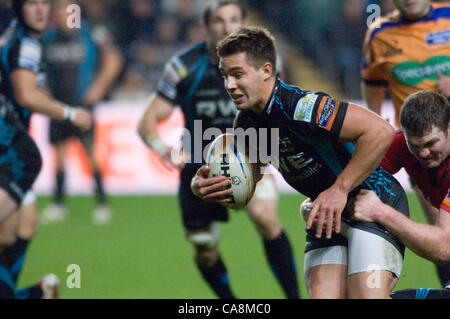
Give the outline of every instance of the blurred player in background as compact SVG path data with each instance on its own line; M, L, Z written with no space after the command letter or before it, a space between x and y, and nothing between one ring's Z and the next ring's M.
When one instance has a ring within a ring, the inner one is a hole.
M177 166L171 157L172 149L161 140L156 132L157 124L167 118L173 111L175 106L180 105L185 117L187 128L194 137L195 125L202 124L202 132L211 127L219 128L223 132L232 126L236 111L235 107L224 87L222 77L218 69L218 59L216 53L216 43L227 35L245 24L246 11L239 2L219 0L210 2L204 10L204 22L208 35L207 41L194 46L174 56L167 62L164 75L159 84L158 92L145 113L139 127L139 134L148 146L158 153L168 166ZM229 283L227 271L219 252L219 234L218 221L228 221L228 213L226 208L216 203L206 203L193 194L190 187L191 180L201 163L194 163L194 152L189 153L190 159L187 164L182 163L177 165L181 170L181 179L179 191L179 200L183 217L183 223L186 230L186 237L195 247L195 262L203 277L209 284L219 298L235 298ZM299 298L299 293L294 258L288 238L283 230L277 215L278 196L273 177L265 177L257 186L253 199L245 208L261 236L269 263L287 298ZM187 148L194 150L194 143L202 143L201 150L212 141L190 140L182 145L190 144ZM185 147L184 152L189 152Z
M2 248L0 256L0 298L56 298L58 293L58 278L52 274L46 276L36 285L25 289L17 290L16 285L17 276L22 266L28 242L36 231L36 212L34 204L34 196L31 192L31 188L41 168L41 157L36 145L27 132L32 112L39 112L52 118L69 122L85 130L90 128L92 120L89 112L49 98L41 91L43 78L41 59L41 35L47 24L50 5L48 0L14 0L11 5L16 18L0 39L1 55L0 102L0 231L0 244Z
M450 97L450 45L449 41L450 19L450 2L439 3L432 3L428 0L393 0L394 4L398 10L372 24L367 32L363 49L365 57L362 72L362 93L369 108L379 114L385 94L386 86L389 90L395 107L395 126L400 127L399 119L401 107L407 96L419 90L429 90L441 93L448 98ZM428 209L429 205L421 192L414 187L421 206L429 222L434 223L434 212ZM438 267L438 273L443 286L450 281L450 263Z
M255 128L257 133L267 129L268 141L259 138L257 154L268 154L273 138L278 138L279 154L272 154L272 160L286 181L296 190L312 199L311 210L306 224L307 228L304 266L305 280L311 298L388 298L400 275L403 261L404 247L396 237L375 223L363 223L350 220L350 212L346 207L347 201L353 198L360 189L373 189L383 202L409 215L408 205L405 192L392 175L378 165L391 142L394 134L393 128L380 117L357 105L336 100L324 93L303 90L285 83L276 76L274 39L265 28L247 27L239 30L218 43L219 66L225 80L225 87L239 110L235 123L236 128L248 129ZM202 166L191 183L193 192L207 201L228 201L222 197L230 195L231 189L223 190L224 176L208 178L208 167ZM372 276L377 276L377 285L368 285ZM277 137L271 136L273 129L278 131Z
M80 28L72 27L67 23L71 11L66 8L75 1L65 0L56 0L54 8L55 27L47 32L44 38L44 45L43 58L46 64L46 71L48 79L48 89L53 96L65 103L80 105L91 110L105 97L121 71L123 63L121 53L114 43L112 36L104 25L97 25L93 28L84 20ZM82 144L88 156L95 181L96 189L97 206L92 217L95 224L105 224L111 219L111 212L107 202L101 172L94 153L94 127L86 133L74 126L69 126L61 121L52 120L50 124L50 142L55 147L56 163L56 184L53 201L42 213L43 221L55 221L63 219L67 213L64 204L64 195L65 169L67 146L69 139L77 137Z
M420 91L409 96L404 103L401 113L400 119L403 131L397 133L381 164L387 170L393 174L404 168L427 200L428 210L434 211L432 225L417 223L391 208L381 203L372 191L362 191L356 198L355 205L354 218L358 220L378 223L382 225L395 235L408 247L417 254L438 264L444 264L450 262L450 180L448 175L450 167L450 105L447 99L438 93L429 91ZM444 283L445 290L417 289L398 291L393 294L393 298L405 297L425 299L424 297L450 298L450 280Z

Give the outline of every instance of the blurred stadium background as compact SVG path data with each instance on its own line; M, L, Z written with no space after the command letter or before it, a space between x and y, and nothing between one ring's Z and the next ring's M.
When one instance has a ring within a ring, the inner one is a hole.
M54 272L63 280L62 298L215 298L199 275L192 260L191 245L184 240L176 194L178 182L178 172L165 167L157 157L141 143L136 132L136 126L154 90L167 58L180 49L204 39L205 34L201 20L202 9L207 0L90 0L75 2L81 5L83 18L91 22L108 24L127 62L107 100L96 108L96 154L100 160L114 215L111 223L101 227L93 225L89 219L95 200L90 196L93 185L84 153L75 140L70 147L70 160L66 168L67 179L69 218L57 224L42 225L30 248L19 286L30 284L45 273ZM324 91L338 98L354 101L362 105L359 86L360 76L361 48L370 12L366 11L368 4L379 4L383 14L393 9L392 0L286 0L281 2L266 0L247 0L251 25L264 25L274 32L277 45L283 61L286 80L307 89ZM232 286L240 298L283 298L281 290L270 273L256 232L243 212L231 212L231 221L221 226L223 255L230 273ZM282 191L279 204L280 217L294 245L303 297L307 297L303 276L304 223L298 216L298 206L304 196L297 195L278 177L277 181ZM35 114L32 121L32 135L37 141L43 156L44 167L35 185L40 210L48 203L52 187L54 166L53 152L48 141L48 120ZM416 256L407 250L403 275L396 288L440 287L433 264ZM158 127L164 140L171 144L176 144L183 121L180 111ZM81 288L70 289L63 284L69 274L66 270L71 263L81 267ZM5 1L0 1L0 32L7 28L11 15ZM409 196L412 215L416 220L425 221L412 192ZM382 110L386 119L392 118L389 99ZM403 173L399 175L404 187L409 185Z

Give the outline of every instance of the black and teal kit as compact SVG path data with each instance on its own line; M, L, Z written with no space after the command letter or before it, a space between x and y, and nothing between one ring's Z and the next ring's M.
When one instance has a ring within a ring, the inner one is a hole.
M235 126L245 130L249 128L267 128L268 141L258 141L258 145L264 145L258 150L259 154L266 154L271 155L272 164L278 169L288 184L298 191L314 200L319 194L333 185L337 178L351 159L354 151L354 144L350 142L345 143L338 140L347 110L348 104L332 98L325 93L308 91L287 84L277 78L270 100L262 113L258 115L250 110L239 112L236 119ZM408 203L403 189L396 179L379 165L366 180L349 194L349 199L355 196L360 189L366 189L373 190L382 201L409 216ZM393 244L403 254L404 247L399 240L378 224L353 221L348 210L343 210L342 219L353 227L379 235ZM330 241L324 238L316 239L312 230L307 233L307 242L306 251L313 249L337 245L347 245L347 239L335 232ZM278 139L279 154L271 154L271 139ZM278 136L274 136L274 132L278 132Z
M214 138L232 128L234 119L237 111L235 106L224 87L224 81L217 64L213 62L205 41L184 51L170 59L166 64L164 75L158 86L158 95L167 100L173 105L179 105L184 113L186 130L191 134L183 136L183 150L191 155L190 161L180 173L179 202L182 210L183 222L186 229L193 230L207 227L213 221L228 221L228 213L225 207L216 203L208 203L193 194L190 186L192 178L203 163L203 152L207 146ZM264 239L263 243L267 259L287 298L299 298L294 258L287 235L282 230L280 235L273 239ZM205 279L220 298L234 298L229 286L228 277L225 267L219 255L218 261L211 267L202 266L198 265L200 271Z
M5 31L0 40L0 55L1 59L0 72L0 187L6 190L19 205L24 195L31 187L37 177L41 167L41 156L35 143L28 134L31 112L27 109L19 105L15 99L11 79L11 73L19 69L29 70L37 74L38 87L43 85L44 75L41 60L41 44L38 34L13 20L9 28Z
M55 28L47 31L43 39L43 60L46 66L47 80L47 84L52 96L56 99L70 105L81 106L88 108L93 107L88 105L84 105L83 99L87 91L94 81L100 66L100 62L103 39L99 39L95 31L87 23L83 22L82 28L76 28L65 31L60 28ZM93 127L86 132L83 132L77 127L72 124L61 121L52 120L50 126L50 142L57 143L74 136L79 137L85 146L91 147L93 142ZM104 30L101 34L108 31Z
M216 128L224 133L228 129L232 128L234 118L237 110L224 87L224 81L216 63L213 62L204 42L185 50L172 57L166 64L164 75L158 86L158 95L167 100L173 105L179 105L185 117L185 128L191 133L189 137L184 137L182 149L190 154L190 161L182 171L180 176L179 197L185 227L189 229L203 228L215 220L225 221L228 219L227 210L219 204L205 202L193 194L190 187L191 180L199 167L203 164L203 149L217 136L213 136L208 139L203 139L203 133L209 128Z

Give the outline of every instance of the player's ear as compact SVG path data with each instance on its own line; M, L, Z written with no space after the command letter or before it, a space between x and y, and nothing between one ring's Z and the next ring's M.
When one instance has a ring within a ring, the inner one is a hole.
M273 67L271 63L267 62L266 63L265 62L261 68L263 73L263 79L266 80L272 77Z

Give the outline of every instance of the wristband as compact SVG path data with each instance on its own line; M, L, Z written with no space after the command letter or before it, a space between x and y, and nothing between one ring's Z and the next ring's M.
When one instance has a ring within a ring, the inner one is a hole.
M159 137L155 138L146 137L145 140L146 145L148 146L157 153L161 156L163 156L169 148L169 146L164 143Z
M68 121L73 122L75 118L76 112L73 108L67 105L64 106L63 120L64 120Z

